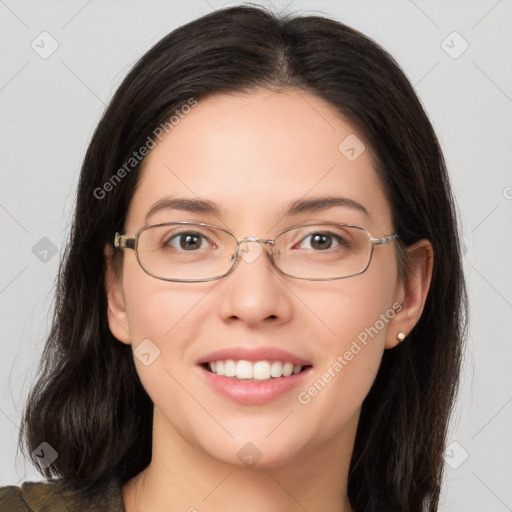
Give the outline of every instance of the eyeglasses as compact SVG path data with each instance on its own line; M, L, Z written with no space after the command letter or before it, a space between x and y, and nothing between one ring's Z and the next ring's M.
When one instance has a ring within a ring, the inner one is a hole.
M369 267L374 246L388 244L398 238L397 234L376 238L372 237L365 228L353 225L330 222L292 226L282 232L273 240L250 237L239 239L231 232L221 227L206 223L170 222L142 227L131 239L120 233L115 234L114 248L134 250L139 264L146 273L156 278L168 281L189 282L212 281L226 276L232 272L240 258L251 264L262 252L260 245L257 252L244 250L241 245L253 242L270 245L268 255L276 268L282 273L290 277L307 280L332 280L346 278L363 273Z

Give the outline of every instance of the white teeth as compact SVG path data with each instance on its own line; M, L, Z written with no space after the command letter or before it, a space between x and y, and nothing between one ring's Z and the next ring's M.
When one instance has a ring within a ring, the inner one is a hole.
M283 370L282 372L284 377L292 375L294 365L291 363L288 362L283 365Z
M266 380L270 379L270 365L268 361L258 361L260 362L256 362L253 366L253 378L257 380Z
M253 366L251 362L243 360L241 360L237 362L236 367L236 378L239 379L249 379L253 378L253 371L252 366Z
M218 375L239 379L252 379L262 381L268 380L272 378L287 377L300 373L303 369L302 365L295 365L291 362L271 361L264 360L255 362L254 363L246 360L241 360L237 361L229 359L211 362L209 364L210 370Z
M283 366L281 362L279 361L274 361L271 366L270 369L270 373L271 377L281 377L282 375Z
M224 364L224 375L227 377L234 377L236 374L236 364L234 360L226 360Z

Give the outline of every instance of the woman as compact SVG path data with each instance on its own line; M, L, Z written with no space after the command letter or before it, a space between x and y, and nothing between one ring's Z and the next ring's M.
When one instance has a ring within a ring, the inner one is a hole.
M173 31L142 57L118 88L92 139L81 172L73 227L61 269L53 326L44 352L42 372L29 398L19 439L49 483L29 482L0 489L0 510L127 510L182 510L435 511L440 496L446 431L457 388L463 340L466 301L456 217L445 164L435 133L409 82L394 60L373 41L339 22L316 16L276 16L261 8L242 6L217 11Z

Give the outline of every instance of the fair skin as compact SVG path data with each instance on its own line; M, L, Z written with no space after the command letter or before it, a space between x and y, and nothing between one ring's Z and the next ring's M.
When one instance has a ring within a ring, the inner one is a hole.
M147 338L160 349L160 356L147 366L135 358L138 375L154 404L153 449L150 466L123 486L123 498L127 512L191 511L352 511L347 497L347 477L361 406L375 378L384 351L398 345L397 332L409 333L420 317L430 282L433 255L430 244L423 240L409 249L410 279L406 285L399 277L394 244L375 248L369 269L357 276L333 281L303 281L279 274L264 253L252 262L240 261L232 274L216 281L196 283L167 282L148 276L138 264L134 252L126 249L120 276L108 264L106 284L108 297L110 330L119 341L135 348ZM217 203L220 215L163 209L150 217L146 223L192 221L227 226L237 237L254 236L271 239L288 227L302 223L328 221L350 223L365 227L375 238L394 233L390 208L373 166L369 147L352 162L338 150L339 143L356 131L339 117L328 103L306 92L257 90L250 94L217 95L203 100L152 150L144 162L141 179L129 207L124 232L130 236L146 224L145 216L152 204L165 197L201 198ZM212 350L233 347L273 346L298 354L313 365L304 385L269 402L256 405L239 404L215 391L203 377L196 361ZM306 405L298 402L297 393L309 387L344 353L363 330L373 325L395 302L403 306L355 357ZM283 213L296 199L342 196L363 204L369 215L345 205L283 218ZM252 466L246 466L236 453L250 441L262 457Z

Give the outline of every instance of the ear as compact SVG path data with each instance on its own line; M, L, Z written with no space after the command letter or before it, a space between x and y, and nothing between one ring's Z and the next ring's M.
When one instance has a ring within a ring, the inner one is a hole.
M408 275L407 282L401 282L397 290L397 295L398 301L402 306L388 326L386 338L385 348L392 348L401 342L397 337L399 331L407 336L419 320L423 311L425 302L430 286L432 275L434 253L431 243L427 239L422 239L407 249L408 267Z
M128 317L126 311L122 287L122 277L120 272L116 272L112 264L112 259L113 249L110 245L106 245L104 252L106 268L105 273L105 285L108 307L108 317L109 327L115 338L124 343L131 344L131 338L129 328Z

